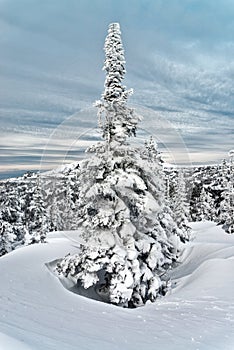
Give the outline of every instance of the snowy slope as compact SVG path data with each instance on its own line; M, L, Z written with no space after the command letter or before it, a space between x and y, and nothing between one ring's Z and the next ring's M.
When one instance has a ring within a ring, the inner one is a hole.
M45 245L37 245L21 248L0 258L0 273L1 277L0 290L0 350L7 350L76 350L115 350L119 349L130 350L153 350L157 349L172 350L234 350L234 299L233 295L234 285L234 236L227 235L221 229L210 222L193 224L195 239L187 245L184 255L184 262L172 272L173 290L171 294L161 299L157 302L138 309L124 309L85 298L70 292L64 288L57 278L46 268L45 263L61 257L69 252L75 251L74 242L69 241L66 237L58 235Z

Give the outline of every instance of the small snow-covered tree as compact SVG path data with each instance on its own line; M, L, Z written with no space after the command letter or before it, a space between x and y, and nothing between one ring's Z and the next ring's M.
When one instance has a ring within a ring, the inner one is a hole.
M214 200L208 188L204 186L203 186L201 191L200 198L199 210L199 214L202 220L214 220L216 219L216 215L215 204Z
M40 243L44 243L46 239L46 235L48 230L46 211L44 205L43 197L41 191L40 177L37 175L36 183L35 187L31 188L32 192L27 194L31 196L28 201L28 205L26 210L27 218L28 240L28 244Z
M48 197L47 198L47 213L49 220L49 230L52 231L56 231L65 229L64 223L64 219L65 213L64 214L65 200L65 187L66 187L64 178L58 175L56 176L52 176L49 182L50 192Z
M57 272L71 279L82 283L85 289L93 286L111 302L118 305L128 307L136 307L142 305L148 300L154 301L158 295L166 293L167 284L162 277L178 258L180 247L180 233L178 227L172 218L170 210L166 205L164 183L161 160L156 147L152 139L141 149L131 147L128 142L128 137L134 135L136 130L139 119L134 110L127 107L127 98L130 94L122 84L125 71L125 64L119 24L114 23L109 26L109 30L105 45L106 58L104 67L106 72L105 90L100 101L96 103L99 113L102 118L100 125L104 141L93 146L88 151L94 153L91 157L82 163L79 180L81 185L78 202L77 219L77 226L86 244L81 245L79 254L68 255L57 264Z
M220 221L223 225L223 227L227 233L233 234L234 232L234 190L232 182L230 181L227 185L226 189L223 192L223 199L221 203L220 204L220 216L219 214Z
M12 185L10 184L6 184L6 188L4 193L1 199L0 208L0 220L2 223L2 228L1 228L5 243L8 241L7 246L8 244L8 251L12 250L19 246L23 245L25 241L25 229L22 220L22 213L21 204L17 184Z
M76 201L77 197L76 188L78 181L76 174L68 174L66 178L65 197L63 207L63 225L64 229L69 230L75 229L76 228L77 218L77 208Z
M234 150L230 150L229 152L230 160L230 173L229 192L229 214L228 233L234 234L234 160L233 162L234 154Z
M54 194L51 195L50 200L49 206L47 210L49 219L49 231L57 231L61 229L63 229L62 221L59 211L58 203Z
M230 161L228 164L226 160L223 160L221 167L220 185L221 189L221 194L219 204L219 224L222 224L224 229L228 233L234 233L234 179L233 156L233 152L232 149L229 153Z
M8 253L14 249L15 248L16 236L13 231L12 225L8 222L5 221L0 218L0 256L1 256Z
M189 236L190 228L188 224L189 210L189 205L188 200L186 194L186 186L184 176L184 171L181 169L179 169L178 172L174 190L174 194L170 200L171 204L170 206L172 210L172 213L173 217L179 228L181 233L181 240L185 242L185 241L189 240Z

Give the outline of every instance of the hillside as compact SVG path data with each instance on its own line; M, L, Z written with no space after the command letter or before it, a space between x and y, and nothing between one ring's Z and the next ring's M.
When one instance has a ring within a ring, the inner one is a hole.
M11 350L15 349L26 350L70 350L115 349L136 350L140 349L151 350L159 349L172 350L194 349L205 350L232 350L234 345L233 325L234 321L234 303L233 299L234 279L233 271L234 267L234 236L226 234L222 229L211 222L192 223L194 239L186 245L183 263L172 271L172 293L154 303L149 303L145 307L134 309L125 309L85 298L66 290L60 282L48 269L45 264L63 256L69 252L75 251L74 242L68 240L61 232L51 235L48 244L40 244L23 247L1 257L0 272L1 276L0 293L1 297L0 310L0 342L2 350Z

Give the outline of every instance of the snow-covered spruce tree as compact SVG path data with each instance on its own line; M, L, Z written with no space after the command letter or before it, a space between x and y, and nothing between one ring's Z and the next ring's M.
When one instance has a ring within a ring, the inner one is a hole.
M48 207L47 211L49 219L49 231L58 231L58 230L63 228L61 223L62 221L61 217L59 213L59 209L57 200L55 195L55 191L53 191L52 196L49 197L50 199L49 207Z
M234 234L234 190L232 181L229 181L226 188L223 192L223 199L221 203L220 204L220 213L219 217L220 221L223 225L223 227L227 233L232 234Z
M177 259L180 247L179 231L170 214L170 209L166 206L164 196L164 182L161 163L156 147L153 147L152 140L142 149L133 148L127 143L128 137L135 134L137 123L139 119L133 110L127 106L127 99L129 92L122 84L125 71L124 53L121 41L119 24L114 23L109 26L109 30L105 45L106 58L104 67L106 72L105 90L101 100L96 103L99 112L101 129L104 141L93 146L88 151L93 153L92 157L83 162L79 178L81 185L78 203L77 226L86 244L81 245L79 253L74 255L69 255L60 261L56 269L58 273L81 284L86 288L94 286L96 291L110 302L120 306L129 307L136 307L144 304L148 300L154 301L160 295L164 294L167 289L167 284L162 277Z
M172 198L170 198L170 206L172 210L172 215L180 230L180 236L182 241L184 242L189 240L190 230L190 228L188 224L189 210L189 205L188 200L186 196L186 186L184 176L184 171L181 169L179 169L177 175L174 191Z
M222 224L224 229L228 233L234 233L234 174L232 154L233 150L229 152L230 158L230 163L228 164L226 160L223 160L220 169L219 179L220 181L220 190L221 188L220 195L218 205L218 224Z
M27 217L26 223L27 221L28 237L28 244L40 243L44 243L46 239L46 235L48 230L46 211L44 205L43 197L41 191L41 187L40 178L38 174L37 176L35 187L31 188L30 198L28 202L28 206L25 213Z
M4 221L0 216L0 256L1 256L8 253L13 250L15 245L16 239L17 238L13 231L13 229L12 225L8 222Z
M199 213L201 220L215 220L216 216L215 209L215 205L214 200L210 193L208 188L203 185L200 196L200 204L198 208L199 209Z
M17 184L12 185L10 184L6 184L4 193L2 195L0 201L0 211L1 233L1 241L0 246L1 254L4 254L14 249L19 246L24 245L25 241L25 228L22 221L22 211L21 204L19 196ZM8 248L6 250L3 246Z
M230 156L230 174L229 193L229 216L228 229L228 233L233 234L234 234L234 162L233 164L234 151L232 150L229 152Z
M55 177L52 177L50 181L49 180L49 185L50 189L49 194L46 199L47 205L47 213L49 220L49 230L52 231L56 231L65 229L64 221L65 217L65 209L64 211L66 200L66 185L64 177L60 174Z
M65 191L64 194L65 196L62 207L63 211L61 214L62 217L63 227L64 230L71 230L76 228L77 222L77 215L76 196L77 196L75 184L75 182L77 186L79 183L78 179L75 174L68 174L66 177L66 184L64 184Z

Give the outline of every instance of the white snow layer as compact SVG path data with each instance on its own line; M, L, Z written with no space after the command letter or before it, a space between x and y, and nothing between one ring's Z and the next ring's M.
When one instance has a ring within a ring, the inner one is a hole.
M0 349L4 349L19 350L29 350L32 348L30 348L22 342L19 341L0 332Z
M154 303L149 303L145 307L134 309L125 309L86 298L68 291L48 269L45 263L63 256L69 252L77 251L72 242L62 236L51 239L47 245L40 244L18 249L0 259L0 350L100 350L139 350L162 350L234 350L234 344L234 236L227 235L221 228L210 222L193 224L195 239L187 245L184 255L184 262L171 272L173 292Z

